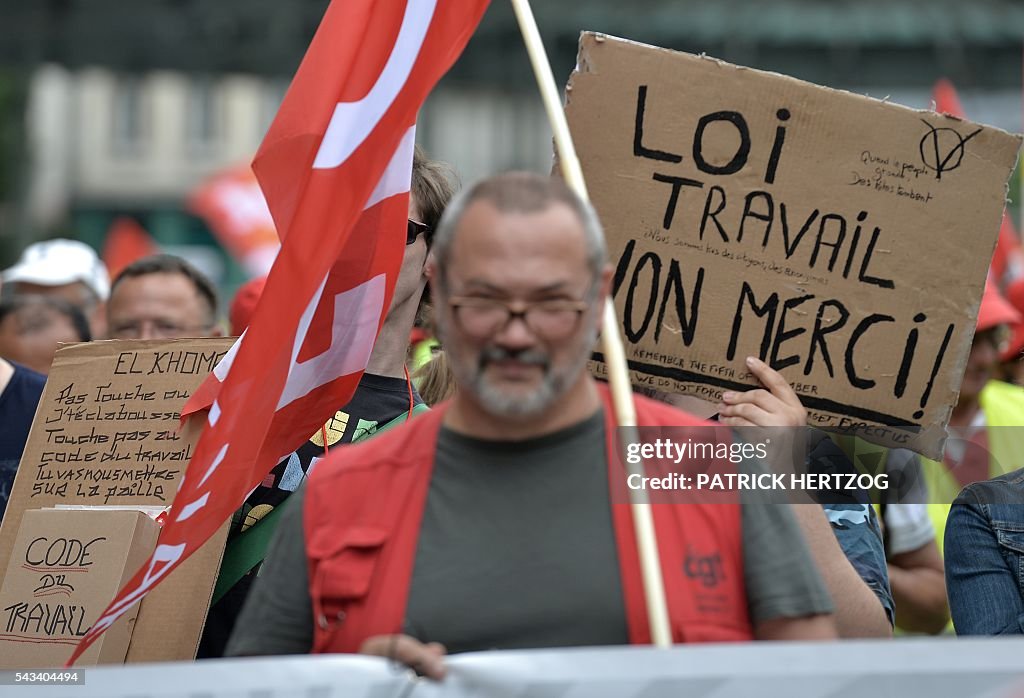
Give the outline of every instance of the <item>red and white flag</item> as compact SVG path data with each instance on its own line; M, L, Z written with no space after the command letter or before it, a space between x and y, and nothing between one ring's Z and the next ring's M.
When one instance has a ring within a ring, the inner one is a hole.
M268 274L280 246L273 219L257 180L250 166L246 164L219 172L203 182L192 192L187 201L188 209L203 219L222 245L242 266L250 277L262 277Z
M991 276L1001 292L1020 310L1024 310L1024 256L1019 237L1007 210L1004 209L1003 217L990 268ZM940 79L933 88L933 97L935 104L935 111L960 118L965 118L965 114L956 90L948 79Z
M416 114L429 92L458 57L487 7L487 0L333 0L252 164L283 242L249 328L216 371L221 384L153 555L82 638L69 664L134 603L207 540L222 525L277 462L307 439L354 392L388 308L403 254Z

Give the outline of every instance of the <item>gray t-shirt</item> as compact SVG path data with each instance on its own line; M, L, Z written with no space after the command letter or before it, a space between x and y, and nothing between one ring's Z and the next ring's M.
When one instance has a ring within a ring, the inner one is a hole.
M628 644L628 634L610 507L603 412L560 432L521 442L482 441L442 429L421 528L403 631L421 640L442 642L450 652L503 648ZM313 625L301 516L304 491L300 489L284 511L265 563L228 645L227 655L261 655L307 653L312 645ZM743 566L752 621L832 612L831 601L788 506L767 502L761 497L742 506Z

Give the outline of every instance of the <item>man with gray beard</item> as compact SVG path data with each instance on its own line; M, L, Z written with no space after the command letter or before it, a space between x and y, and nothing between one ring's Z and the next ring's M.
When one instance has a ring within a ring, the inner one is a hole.
M615 421L608 392L584 370L598 335L613 270L607 263L602 231L593 209L557 179L515 172L482 181L453 199L439 225L429 269L440 337L450 358L459 389L450 401L375 440L330 453L284 513L266 562L228 646L229 655L352 652L391 657L435 678L443 677L445 653L475 650L650 643L650 635L630 508L617 485L624 474L615 456ZM788 505L701 502L653 506L674 642L833 638L832 605ZM638 397L637 414L640 425L700 427L703 421L667 406Z

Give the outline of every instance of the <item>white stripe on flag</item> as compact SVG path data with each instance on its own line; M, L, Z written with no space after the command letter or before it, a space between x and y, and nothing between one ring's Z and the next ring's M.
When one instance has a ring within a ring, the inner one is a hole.
M287 380L276 408L278 410L336 378L365 369L376 338L378 326L383 312L386 287L385 274L380 274L355 287L335 296L331 343L326 351L302 363L296 360L322 296L327 280L326 276L304 312L296 332L293 348L292 363Z
M416 128L415 123L405 133L378 184L370 196L363 210L368 210L385 199L409 191L411 183L411 167L414 152ZM226 378L247 331L246 329L232 346L214 369L213 373L222 384ZM210 424L215 424L217 418L211 411Z
M208 417L208 421L211 427L215 426L221 414L221 409L217 401L215 399L210 408ZM236 346L238 343L236 340Z
M394 101L407 80L417 59L434 14L437 0L409 0L397 39L386 64L377 81L366 96L357 102L340 102L336 106L313 164L313 169L328 169L340 166L366 139Z
M416 126L412 125L405 133L379 182L366 203L364 210L370 209L381 201L392 196L410 191L412 163L414 154Z
M217 379L222 382L226 379L234 359L245 336L248 330L247 328L229 349L225 355L214 369L213 372Z
M178 522L184 521L191 517L196 512L205 506L211 493L207 492L198 499L185 506L175 520Z
M230 445L225 444L218 453L202 478L199 483L199 487L202 487L206 482L208 478L212 475L223 460ZM218 405L215 401L214 406Z

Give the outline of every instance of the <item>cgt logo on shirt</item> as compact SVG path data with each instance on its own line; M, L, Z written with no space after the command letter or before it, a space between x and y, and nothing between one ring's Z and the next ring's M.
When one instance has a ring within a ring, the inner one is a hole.
M684 563L684 572L689 579L699 579L702 585L706 588L716 587L725 577L722 561L719 553L715 552L709 555L702 555L688 547Z

